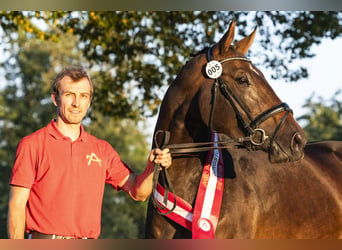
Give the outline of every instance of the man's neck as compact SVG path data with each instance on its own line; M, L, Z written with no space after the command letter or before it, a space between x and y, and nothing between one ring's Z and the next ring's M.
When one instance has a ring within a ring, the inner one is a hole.
M55 123L57 128L64 136L69 137L72 141L76 141L79 138L81 129L80 130L81 124L69 124L65 123L62 119L58 118L55 121Z

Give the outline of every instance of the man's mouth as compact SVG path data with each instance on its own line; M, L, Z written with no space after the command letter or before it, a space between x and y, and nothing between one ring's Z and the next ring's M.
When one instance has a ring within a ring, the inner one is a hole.
M76 115L81 113L81 111L79 110L70 110L69 112Z

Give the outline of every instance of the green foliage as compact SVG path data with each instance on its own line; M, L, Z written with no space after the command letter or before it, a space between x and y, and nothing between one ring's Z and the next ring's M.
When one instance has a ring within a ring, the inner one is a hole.
M294 81L307 77L309 73L306 68L302 67L291 68L291 62L297 59L314 57L310 50L312 45L319 44L322 38L329 38L333 39L341 35L342 28L341 23L342 16L341 12L318 12L304 11L287 12L281 11L261 12L203 11L151 11L147 12L135 11L56 11L40 11L38 12L0 12L1 27L8 33L13 32L19 27L23 27L27 32L27 36L35 36L41 39L47 39L58 42L64 33L70 33L75 35L79 38L78 48L99 73L102 80L97 83L98 95L98 101L94 102L93 109L113 117L126 118L136 118L140 116L151 116L156 114L161 100L160 90L172 82L175 76L192 52L198 51L209 45L213 44L226 29L233 18L237 21L238 31L237 38L246 35L257 25L259 29L257 43L265 50L261 51L251 51L250 55L256 64L262 64L268 68L272 68L272 78Z
M6 70L6 85L0 92L0 167L1 171L0 180L0 238L7 238L6 226L9 188L8 182L14 159L17 144L21 138L48 124L55 115L56 111L50 99L51 91L51 80L55 74L63 65L76 64L81 64L84 60L75 48L76 40L70 33L60 37L61 42L57 43L50 40L33 39L27 40L24 32L19 28L17 40L10 48L10 60L2 65ZM146 165L149 146L147 144L145 135L138 131L135 122L127 120L120 122L93 112L92 116L97 122L87 119L86 125L88 131L110 142L120 154L125 161L137 172L141 172ZM103 205L102 231L101 238L137 238L143 236L146 203L140 203L133 201L125 192L117 192L107 185Z
M146 208L141 206L142 205L132 200L122 193L118 193L110 186L106 186L105 191L103 204L102 209L102 228L101 232L100 239L132 239L143 238L144 234L143 228L139 229L139 225L144 225L145 222L144 217L144 213L146 210ZM137 218L137 215L143 215L142 218Z
M106 185L102 209L102 229L100 238L120 238L129 239L144 238L144 232L145 218L147 202L137 202L131 199L129 195L122 191L118 192L109 185ZM118 120L108 117L103 116L98 114L96 121L87 126L86 130L97 137L104 139L110 143L119 154L122 160L132 168L138 174L142 172L145 168L150 147L146 141L146 136L139 131L135 122L131 120Z
M55 108L50 100L51 90L51 80L55 73L56 68L70 60L75 60L80 61L79 54L75 54L70 52L75 47L71 45L73 39L69 36L63 37L63 44L58 44L54 42L37 39L27 40L26 31L19 27L16 32L17 40L8 47L9 56L7 61L2 64L5 71L6 86L0 90L0 166L1 170L0 181L0 238L7 238L6 225L9 187L8 183L10 174L14 160L17 144L21 138L48 124L55 115Z
M338 99L341 95L341 90L336 92L334 96L330 100L325 100L321 97L318 98L318 100L314 100L315 95L307 99L303 107L305 107L308 111L306 114L298 118L299 121L305 121L305 125L303 128L305 132L307 137L309 141L326 140L342 140L342 101Z
M4 49L4 60L0 62L5 74L5 85L0 92L0 238L6 238L6 223L8 196L8 179L13 162L16 146L22 137L45 125L53 118L55 111L50 101L51 77L65 65L81 64L91 71L95 87L92 109L86 122L86 129L91 133L110 142L128 164L137 172L141 172L145 166L149 147L146 143L145 136L137 128L135 122L147 116L155 115L161 101L163 89L169 85L191 54L213 44L227 28L233 18L237 21L237 40L248 33L257 25L259 30L255 44L259 46L259 50L251 49L249 55L255 63L272 69L272 78L294 81L308 76L309 72L304 68L291 68L291 63L298 59L314 57L310 50L312 45L319 44L322 38L335 38L341 36L342 12L282 12L180 11L164 12L113 11L109 12L95 11L24 11L0 11L0 47ZM116 192L111 186L106 186L103 205L101 238L143 238L146 202L135 202L123 192ZM341 104L336 95L331 101L331 105L326 105L322 100L315 102L311 99L307 101L308 115L301 117L306 123L305 130L310 140L342 138L341 119Z

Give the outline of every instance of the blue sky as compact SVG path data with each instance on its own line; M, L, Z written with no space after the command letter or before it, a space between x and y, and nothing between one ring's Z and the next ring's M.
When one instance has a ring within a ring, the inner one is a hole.
M285 83L281 80L277 81L270 79L265 71L260 67L269 82L282 101L287 102L294 111L294 116L297 117L307 112L302 107L306 99L315 93L315 101L319 96L328 101L334 95L337 90L342 89L342 80L341 76L342 72L341 64L342 56L342 38L333 40L325 39L319 46L314 46L312 50L317 56L307 60L301 60L300 63L307 67L309 74L309 78L293 83ZM342 101L342 96L341 94L337 97Z

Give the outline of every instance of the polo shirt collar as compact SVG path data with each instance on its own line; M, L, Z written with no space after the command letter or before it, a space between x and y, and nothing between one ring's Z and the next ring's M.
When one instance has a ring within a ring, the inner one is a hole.
M56 126L55 119L52 119L52 120L47 126L48 131L50 135L54 137L55 139L60 140L65 140L70 139L70 138L64 135L60 132ZM84 128L81 124L80 129L80 133L79 138L75 141L85 141L87 137L85 131L84 132Z

